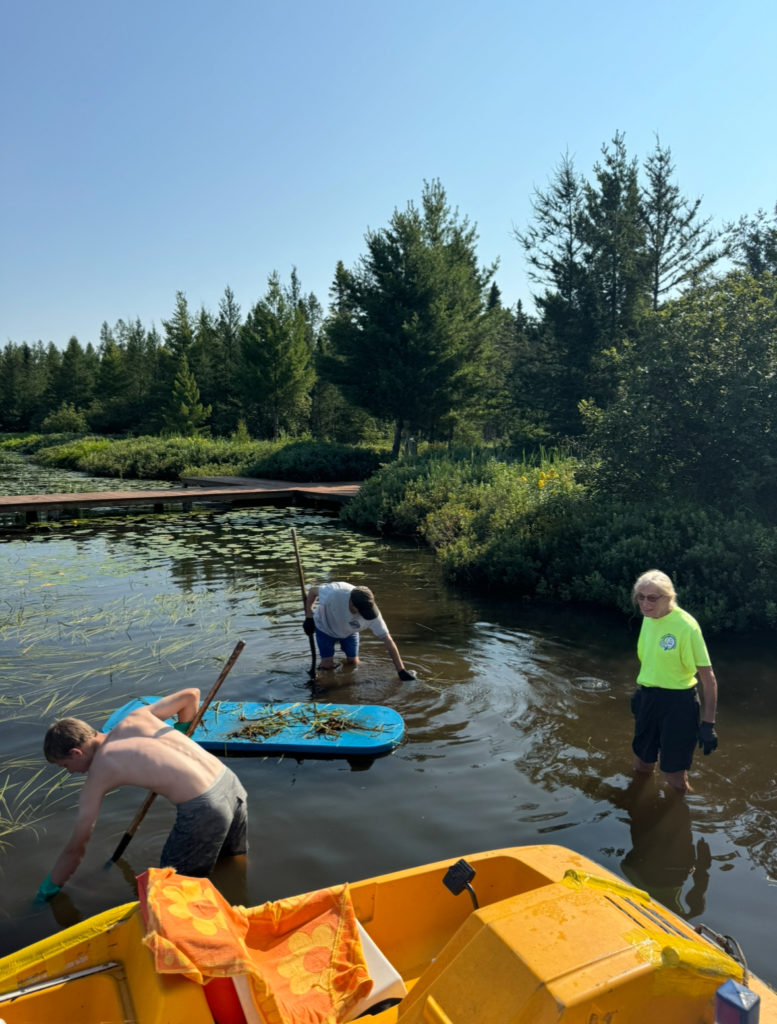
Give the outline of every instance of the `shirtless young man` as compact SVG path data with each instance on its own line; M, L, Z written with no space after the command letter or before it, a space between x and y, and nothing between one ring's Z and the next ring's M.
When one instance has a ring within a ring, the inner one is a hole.
M75 826L67 843L38 892L39 901L53 897L76 870L84 856L106 792L123 785L139 786L166 797L177 809L176 820L162 851L160 865L174 867L181 875L204 876L210 872L219 856L246 853L247 795L237 776L220 760L163 720L176 716L179 724L191 722L199 707L200 689L189 687L129 714L108 733L100 733L79 719L63 718L49 727L44 742L45 759L73 773L86 773L86 780L81 793Z

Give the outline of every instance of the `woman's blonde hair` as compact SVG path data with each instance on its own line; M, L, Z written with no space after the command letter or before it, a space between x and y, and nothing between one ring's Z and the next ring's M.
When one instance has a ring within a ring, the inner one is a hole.
M646 584L651 584L657 588L661 594L669 597L669 606L670 610L677 607L677 596L672 581L668 575L661 571L656 569L651 569L641 574L636 581L632 590L632 600L635 605L638 605L637 594Z

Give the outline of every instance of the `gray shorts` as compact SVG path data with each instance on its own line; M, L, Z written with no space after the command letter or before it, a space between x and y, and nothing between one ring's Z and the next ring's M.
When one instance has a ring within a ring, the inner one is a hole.
M220 856L242 854L247 851L247 794L239 779L230 769L224 766L222 772L208 789L201 795L178 805L175 823L165 843L160 860L160 867L172 866L180 874L196 877L208 876Z

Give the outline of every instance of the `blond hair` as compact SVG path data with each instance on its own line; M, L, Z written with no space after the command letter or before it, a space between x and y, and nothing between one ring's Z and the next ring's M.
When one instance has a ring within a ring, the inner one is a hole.
M638 603L637 598L637 593L647 584L651 584L657 588L662 595L669 597L669 609L671 610L677 607L677 597L673 583L669 576L660 570L652 569L641 574L636 581L632 590L632 600L635 605Z

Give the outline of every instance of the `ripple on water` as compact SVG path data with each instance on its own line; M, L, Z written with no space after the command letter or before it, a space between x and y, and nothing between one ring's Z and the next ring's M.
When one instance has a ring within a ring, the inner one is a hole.
M594 693L602 693L610 691L612 688L610 683L603 679L592 676L578 676L572 680L572 684L575 688L585 692Z

